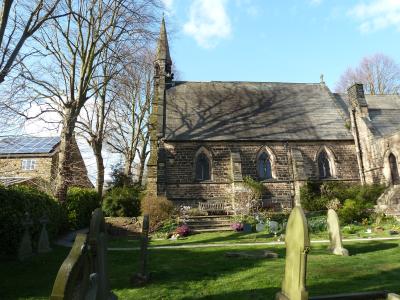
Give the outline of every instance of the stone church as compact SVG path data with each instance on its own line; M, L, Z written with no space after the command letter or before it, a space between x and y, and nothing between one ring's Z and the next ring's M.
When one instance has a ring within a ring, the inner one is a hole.
M400 133L400 95L364 95L363 84L355 84L349 88L347 94L333 94L323 81L316 83L250 82L226 82L222 81L200 82L174 81L171 69L172 61L170 55L164 19L160 31L155 64L155 92L151 121L151 152L148 167L148 188L151 193L165 196L178 204L197 206L199 202L229 202L242 185L244 176L248 176L263 183L267 192L262 196L264 208L279 209L293 207L299 200L300 186L308 180L341 181L357 183L385 183L390 186L399 183Z

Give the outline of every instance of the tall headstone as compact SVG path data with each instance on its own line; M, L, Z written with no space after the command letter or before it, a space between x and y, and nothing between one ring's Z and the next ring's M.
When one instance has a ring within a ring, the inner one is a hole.
M331 209L329 209L327 215L327 221L329 237L330 241L330 245L328 249L334 254L337 255L348 256L349 254L348 250L344 248L343 248L341 231L340 230L340 226L338 216L335 210Z
M308 299L308 293L306 289L306 277L307 255L310 248L310 243L307 222L303 210L299 205L293 208L289 218L286 229L286 237L285 239L286 249L285 272L281 292L276 294L276 300L304 300Z
M24 218L22 222L22 226L24 227L24 232L19 246L18 253L18 259L22 261L31 256L32 256L32 246L31 237L29 229L33 224L33 222L28 212L26 212Z
M149 215L144 215L143 219L142 228L142 232L140 240L140 251L139 272L135 274L131 277L131 282L136 285L142 285L148 282L149 281L148 262L148 248L149 236L148 238L149 232Z
M95 281L97 284L97 289L96 300L116 299L116 296L111 292L108 274L107 249L107 240L106 227L103 213L101 209L99 207L93 211L89 230L88 242L89 240L91 258L93 261L93 266L91 272L91 277L93 278L93 273L96 273Z
M50 247L49 243L49 239L47 230L46 225L48 224L49 220L47 216L45 215L39 220L42 226L41 231L39 238L38 247L38 253L46 253L51 251L52 250Z
M89 234L77 234L72 248L68 256L64 261L59 270L55 281L50 299L55 300L80 299L91 300L113 300L117 298L110 289L107 270L107 235L105 229L105 222L103 214L100 207L93 212L90 224Z

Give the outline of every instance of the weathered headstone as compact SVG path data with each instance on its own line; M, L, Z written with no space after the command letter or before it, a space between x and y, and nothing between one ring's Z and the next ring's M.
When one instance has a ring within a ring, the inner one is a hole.
M281 292L276 294L276 300L304 300L308 299L308 293L306 289L306 275L307 257L310 247L310 241L309 239L307 222L303 211L300 206L295 206L290 215L286 229L286 236L285 240L286 248L285 271Z
M29 229L33 224L33 222L28 212L27 213L26 211L24 220L22 221L22 225L24 228L24 232L19 246L18 253L18 259L22 261L23 260L31 256L32 256L32 248L31 237Z
M88 235L79 233L78 232L71 250L61 266L59 270L51 292L50 300L84 299L89 288L90 265L90 261L88 253L87 236Z
M273 235L276 237L278 232L280 228L279 223L275 221L270 221L269 224L269 231L275 234Z
M330 245L328 249L334 254L337 255L348 256L349 254L347 249L343 248L341 231L340 230L339 220L336 211L332 209L329 209L327 215L327 221L329 237L330 241Z
M265 224L263 223L260 223L256 224L256 231L259 232L264 231L265 229Z
M140 253L139 260L140 258L139 265L139 272L132 275L131 280L132 283L136 285L142 285L148 282L149 281L148 262L148 248L149 236L148 238L149 232L149 217L148 215L144 215L143 219L142 228L142 232L140 240Z
M47 225L49 221L48 217L44 215L39 221L41 223L42 227L39 239L38 246L38 253L46 253L51 251L52 250L50 247L49 243L49 239L47 230L46 225Z
M93 265L91 273L96 273L97 293L95 300L116 299L116 296L111 292L108 274L107 249L107 238L105 221L104 216L102 210L99 208L93 211L90 225L89 229L89 233L88 240L89 241L91 258L93 261Z
M52 300L82 299L89 300L104 300L117 299L117 297L111 292L107 274L107 262L106 258L107 250L105 226L105 221L102 211L98 208L93 212L88 235L79 233L76 237L72 248L68 256L64 261L57 275L50 298Z

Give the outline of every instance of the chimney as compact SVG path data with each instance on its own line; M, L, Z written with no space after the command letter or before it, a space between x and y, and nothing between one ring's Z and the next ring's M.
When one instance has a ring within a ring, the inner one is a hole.
M368 105L366 101L364 93L363 84L361 83L354 83L353 85L349 87L347 91L350 103L353 109L355 109L360 112L362 117L368 117Z

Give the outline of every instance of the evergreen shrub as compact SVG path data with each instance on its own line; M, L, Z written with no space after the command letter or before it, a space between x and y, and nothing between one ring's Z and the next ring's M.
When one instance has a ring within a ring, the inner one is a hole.
M69 228L74 230L87 227L90 223L91 217L93 211L100 206L100 198L96 190L88 188L70 187L67 194L67 199L64 205L67 211Z
M62 231L66 229L67 225L67 217L66 212L62 206L51 196L34 188L23 186L18 186L8 187L0 186L0 254L7 256L15 256L24 231L22 223L25 219L25 211L29 214L34 224L30 229L33 249L36 249L41 229L40 218L46 215L50 221L46 227L51 241Z
M107 216L116 217L136 217L140 215L140 206L142 195L142 189L139 187L116 187L107 192L103 200L102 208L104 212Z

